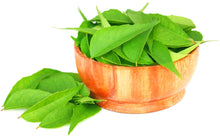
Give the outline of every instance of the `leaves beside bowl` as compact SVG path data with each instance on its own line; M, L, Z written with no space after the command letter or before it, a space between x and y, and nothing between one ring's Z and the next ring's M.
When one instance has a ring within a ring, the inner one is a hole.
M79 10L84 20L79 28L63 28L70 30L75 30L79 31L77 39L71 36L74 41L75 41L75 45L79 47L82 53L88 57L100 62L113 65L126 66L148 66L155 65L159 64L165 67L174 73L178 76L181 77L173 62L178 60L186 56L190 53L203 42L203 37L201 33L197 31L193 30L196 26L190 19L183 17L171 15L172 16L167 16L159 14L150 14L142 13L148 4L147 4L139 11L135 11L128 9L124 13L116 9L112 9L105 11L102 14L97 7L98 15L90 20L87 19L83 13Z
M27 109L20 117L30 122L41 122L38 127L45 128L57 128L65 125L70 123L70 126L68 134L70 134L77 124L85 119L91 117L97 113L102 109L95 104L102 100L97 100L90 97L90 92L86 86L82 82L78 74L74 73L68 73L46 68L45 68L29 76L25 77L18 81L13 87L6 99L4 103L4 110L15 109Z

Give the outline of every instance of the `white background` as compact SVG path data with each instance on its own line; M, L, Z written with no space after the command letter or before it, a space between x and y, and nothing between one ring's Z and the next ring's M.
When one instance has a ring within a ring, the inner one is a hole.
M53 29L53 27L78 27L82 20L77 9L79 6L86 16L90 19L96 15L96 4L102 12L103 11L112 8L116 8L124 11L128 8L136 10L140 10L147 1L145 0L107 0L26 0L2 0L0 3L0 104L4 104L3 103L12 86L22 77L27 76L41 69L46 67L68 72L77 72L74 57L74 43L69 35L77 36L77 32ZM220 112L219 108L220 100L220 67L219 63L220 55L220 42L203 43L200 47L200 54L197 69L191 81L188 85L186 90L186 94L182 101L170 108L162 111L145 114L124 114L108 111L103 109L99 114L79 124L70 135L75 136L120 136L124 135L129 136L158 136L167 135L172 136L201 135L220 136ZM219 35L220 30L219 7L218 0L201 1L193 0L183 0L179 1L163 0L148 0L150 3L145 12L160 13L167 15L173 14L187 17L192 19L196 25L198 30L202 32L205 40L220 40ZM57 129L35 129L39 123L31 123L27 122L22 119L17 119L18 116L22 114L23 110L11 110L0 112L0 135L9 136L17 135L28 136L67 136L68 126Z

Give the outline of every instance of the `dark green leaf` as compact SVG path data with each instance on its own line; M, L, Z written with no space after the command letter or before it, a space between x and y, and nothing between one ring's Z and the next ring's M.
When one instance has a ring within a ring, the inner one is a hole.
M196 31L188 31L187 33L189 36L191 38L195 41L202 41L203 40L203 36L200 32Z
M5 110L10 109L15 109L28 108L40 101L49 96L50 94L51 96L51 93L37 89L23 89L21 90L16 92L12 94L10 98L9 98L7 102L4 106L4 108Z
M53 93L58 91L62 91L63 90L72 88L77 86L76 81L69 75L65 73L59 73L55 74L51 76L40 81L40 82L37 88L39 89Z
M108 21L109 22L112 24L132 24L132 22L125 14L121 13L122 12L116 9L111 9L107 11L105 11L102 13L103 15ZM99 16L96 16L96 17L91 20L93 21L100 21L100 20Z
M58 107L53 110L48 114L43 119L39 126L39 127L44 128L57 128L65 125L69 123L70 123L71 118L73 113L74 104L68 102L68 103L60 107Z
M62 106L72 99L72 97L76 95L82 87L83 86L79 86L74 88L64 90L62 91L57 92L49 96L31 107L22 114L21 117L27 121L34 122L38 122L42 121L45 116L53 110L58 107Z
M90 54L92 58L98 57L103 55L112 50L116 48L122 44L130 40L140 34L147 30L159 22L152 22L154 23L146 24L139 24L129 25L113 26L101 29L94 34L91 40L90 47Z
M130 40L122 45L122 49L124 53L127 57L128 58L129 58L131 62L136 63L137 63L141 56L145 45L150 34L152 29L150 27L150 29L140 34L134 38Z
M172 59L170 55L169 51L167 47L161 43L157 41L154 41L151 55L156 62L161 65L165 67L174 73L179 77L181 77L180 73L178 71L172 61Z
M95 58L98 60L98 61L103 63L110 64L120 65L121 63L119 57L112 51L110 51L110 52L103 55L103 56Z
M71 118L71 121L69 130L68 134L70 134L79 122L80 122L96 114L100 111L101 111L101 108L98 106L94 104L82 104L80 105L76 105L73 110L73 114Z

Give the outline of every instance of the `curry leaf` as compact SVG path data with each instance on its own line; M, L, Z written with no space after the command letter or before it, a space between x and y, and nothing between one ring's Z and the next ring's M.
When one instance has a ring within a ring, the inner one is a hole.
M149 2L147 3L146 4L140 11L141 12L143 12L146 8L148 6Z
M25 89L18 91L12 94L10 98L9 98L7 102L4 106L5 111L6 110L9 109L13 109L28 108L40 101L49 96L50 94L51 96L51 93L37 89Z
M78 73L67 72L65 73L72 77L75 81L82 82L82 81Z
M55 74L51 76L40 81L40 82L37 88L39 89L53 93L58 91L62 91L63 90L72 88L77 86L77 85L74 79L69 75L65 73L58 73L56 74Z
M102 101L104 100L100 100L94 99L90 97L76 97L72 99L71 102L75 104L95 104Z
M110 64L120 65L121 63L119 58L114 52L110 51L110 52L103 55L103 56L95 58L100 62Z
M122 49L124 53L131 61L131 62L136 63L137 63L142 54L144 47L148 38L150 34L152 29L150 27L150 29L140 34L134 38L123 44Z
M90 49L89 45L88 36L87 34L81 41L80 46L80 48L83 54L84 54L88 57L90 57L90 52L89 47Z
M97 6L96 9L98 13L101 23L102 27L110 27L111 25L109 23L99 10Z
M9 98L10 98L12 94L23 89L35 89L37 87L41 80L55 73L59 73L60 71L55 70L47 68L45 68L37 72L30 76L24 77L15 84L10 92L7 97L4 103L4 105L7 105L7 102Z
M53 110L48 114L43 119L39 126L39 127L46 128L57 128L65 125L69 123L70 123L71 117L72 117L74 104L68 102L68 103L60 107L58 107Z
M152 33L153 33L153 39L162 43L168 47L172 48L187 47L193 45L194 43L184 31L177 25L171 21L168 17L158 14L149 14L153 17L151 18L156 18L161 22L156 26L155 26Z
M187 48L181 51L177 52L171 51L173 50L169 50L172 60L172 61L176 61L185 57L186 56L201 44L203 41L199 41L201 42L198 42L194 45Z
M189 36L191 38L195 41L202 41L203 40L203 36L200 32L196 31L188 31L187 33Z
M102 13L103 15L108 21L109 22L112 24L132 24L132 22L125 14L121 13L122 12L116 9L111 9L107 11L105 11ZM93 21L100 21L100 17L98 16L96 16L96 17L91 20Z
M161 43L157 41L154 41L151 55L156 62L161 65L165 67L174 73L179 77L181 77L180 73L178 71L172 61L169 51L167 47Z
M73 109L73 114L71 118L70 126L68 134L70 134L78 123L96 114L100 111L101 111L101 108L99 106L92 104L79 104L81 105L76 105Z
M143 12L139 12L128 9L126 12L126 13L130 19L131 19L133 23L140 24L145 24L151 22L152 22L152 17L148 14L144 14Z
M68 89L61 91L55 93L49 96L31 107L22 114L21 117L27 121L34 122L38 122L42 121L45 116L51 111L57 107L62 106L70 100L72 99L72 97L78 93L82 86L82 85L77 87L69 89Z
M96 30L92 28L60 28L58 29L69 30L74 30L85 33L90 34L94 35L93 34L98 30Z
M186 31L186 30L190 30L196 27L194 23L193 24L192 20L189 19L184 17L172 15L168 16L167 16L170 20L176 24L181 28Z
M79 7L78 10L84 21L89 21L87 19L80 9Z
M152 61L152 59L144 49L142 53L142 54L139 60L138 59L138 64L143 64L150 65L154 65L155 63L153 59Z
M90 47L90 52L91 58L93 58L101 56L110 51L116 48L122 44L130 40L140 34L149 29L153 26L159 22L152 22L154 23L144 24L125 25L117 26L113 26L101 29L94 34L91 40Z

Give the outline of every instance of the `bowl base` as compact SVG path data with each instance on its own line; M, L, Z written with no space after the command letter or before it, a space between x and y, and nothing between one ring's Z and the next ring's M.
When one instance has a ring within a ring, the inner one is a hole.
M147 102L143 103L132 103L116 101L109 100L100 102L99 101L98 105L105 109L117 112L124 113L128 113L132 114L139 113L146 113L153 112L165 109L170 107L174 105L180 101L183 97L185 93L185 88L177 93L171 96L161 99ZM93 93L91 93L91 96L94 98L98 99L102 99L102 98L98 96Z

